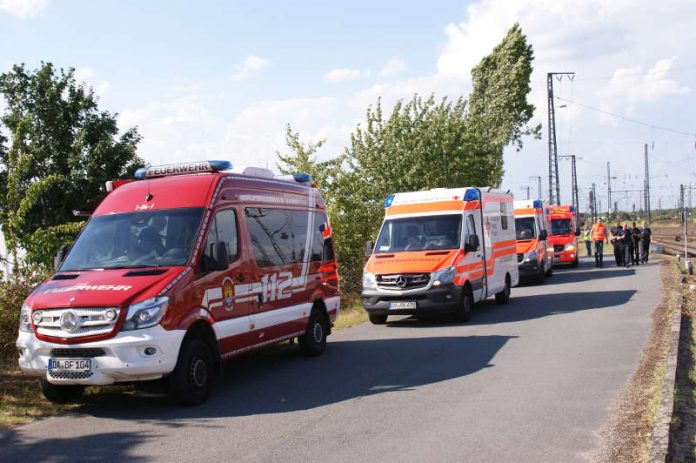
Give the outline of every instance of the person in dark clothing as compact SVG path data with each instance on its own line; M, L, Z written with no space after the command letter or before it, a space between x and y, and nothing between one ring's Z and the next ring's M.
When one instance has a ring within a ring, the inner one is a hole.
M626 268L631 267L634 253L634 243L633 239L632 230L628 222L625 222L623 228L624 232L623 241L623 263Z
M615 261L617 266L623 266L623 252L624 254L623 243L624 231L619 221L617 221L615 226L610 230L610 240L612 244L614 251Z
M651 239L651 230L646 224L646 222L642 222L642 228L640 231L641 263L647 263L648 261L649 251Z
M640 264L640 251L641 231L638 227L634 221L633 226L631 230L631 235L633 243L633 247L632 262L635 266Z

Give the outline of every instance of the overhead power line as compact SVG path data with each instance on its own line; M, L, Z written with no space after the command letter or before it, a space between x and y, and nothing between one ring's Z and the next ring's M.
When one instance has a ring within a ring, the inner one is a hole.
M685 131L658 126L653 124L633 119L623 115L604 110L585 104L575 101L556 96L558 100L577 105L584 108L608 115L633 123L645 126L653 129L692 137L696 135L695 133L690 133Z

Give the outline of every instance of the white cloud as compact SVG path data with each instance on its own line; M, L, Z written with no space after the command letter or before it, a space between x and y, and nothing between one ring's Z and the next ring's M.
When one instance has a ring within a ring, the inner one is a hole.
M329 70L325 73L324 78L327 82L335 83L339 83L358 80L368 78L371 74L370 70L366 69L357 69L338 68Z
M392 77L397 75L406 70L407 67L405 62L401 60L396 58L392 58L384 64L379 73L380 76L385 77Z
M97 73L93 67L89 66L80 66L75 69L75 78L78 83L84 83L87 87L91 87L97 96L104 96L111 87L111 83L107 81L94 82Z
M240 81L245 80L252 76L253 74L266 68L270 65L270 61L264 58L252 54L247 56L245 60L230 77L232 81Z
M42 13L48 5L48 0L0 0L0 10L24 19L35 17Z
M89 66L80 66L75 69L74 78L79 82L87 82L93 79L96 74L96 72L93 67Z

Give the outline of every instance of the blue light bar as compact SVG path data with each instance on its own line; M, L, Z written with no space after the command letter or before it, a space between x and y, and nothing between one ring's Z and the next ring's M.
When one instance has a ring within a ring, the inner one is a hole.
M533 208L538 209L543 207L543 204L541 200L534 200L533 203Z
M571 213L575 213L576 211L576 210L575 206L570 206L570 211Z
M304 173L294 173L296 174L292 174L295 181L302 183L307 183L312 181L312 179L311 175Z
M151 178L167 176L211 172L217 172L223 170L231 169L232 165L229 161L215 160L209 161L202 161L185 163L171 164L141 168L136 171L134 177L139 180Z
M467 189L467 190L464 196L464 201L472 201L479 200L479 194L478 190L474 189Z
M392 194L388 196L385 201L385 207L390 207L394 199L395 195L393 194Z

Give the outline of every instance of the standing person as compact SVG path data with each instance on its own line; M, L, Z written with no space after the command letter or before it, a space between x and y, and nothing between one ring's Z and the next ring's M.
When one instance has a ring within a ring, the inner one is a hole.
M588 225L584 230L582 234L582 239L585 243L587 252L587 256L591 257L592 255L591 242L591 229Z
M591 235L592 241L594 242L595 260L596 267L603 268L603 248L604 244L607 240L606 226L602 222L602 218L597 218L597 221L592 228Z
M648 262L649 251L651 239L651 229L647 226L645 220L642 223L642 228L640 232L641 261L643 264Z
M623 240L623 261L624 267L628 268L632 265L632 261L634 253L633 246L634 242L633 240L632 229L627 221L623 226L624 233Z
M613 246L614 252L615 261L617 266L623 266L623 238L625 234L623 229L619 220L617 220L615 225L610 231L610 239Z
M640 264L640 251L641 231L637 225L634 221L631 231L631 235L633 247L632 262L635 266Z

